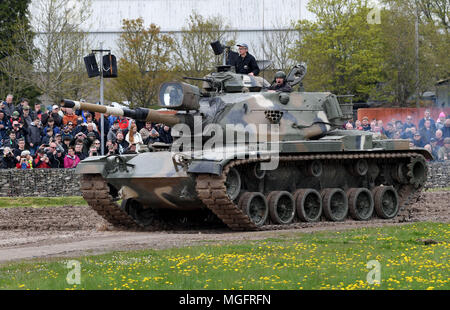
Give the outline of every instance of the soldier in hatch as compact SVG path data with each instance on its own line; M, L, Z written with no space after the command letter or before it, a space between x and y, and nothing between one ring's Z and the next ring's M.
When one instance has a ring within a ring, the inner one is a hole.
M275 81L268 89L269 91L284 92L290 92L292 91L292 87L287 83L286 78L286 74L282 71L277 71L274 77Z
M235 66L235 69L236 73L252 75L250 76L256 76L259 74L260 70L256 61L255 57L249 53L248 52L248 45L244 43L237 45L239 49L239 56L234 58L232 63L230 64Z

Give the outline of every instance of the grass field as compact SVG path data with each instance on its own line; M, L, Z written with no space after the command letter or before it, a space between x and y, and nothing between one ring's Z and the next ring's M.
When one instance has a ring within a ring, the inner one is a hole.
M54 207L68 205L79 206L83 206L88 204L81 196L73 196L71 197L0 197L0 208L5 207Z
M430 192L443 191L450 191L450 187L437 187L435 188L428 188L424 191Z
M294 289L450 289L449 241L450 225L438 223L416 223L398 226L359 229L336 232L296 233L283 238L248 242L213 244L163 250L151 250L127 252L117 252L104 255L74 258L80 263L81 284L68 284L65 277L76 269L67 269L68 258L22 262L0 266L0 289ZM378 261L380 283L369 284L367 279L374 279L377 270L367 267L368 261ZM425 245L422 239L431 239L440 243Z

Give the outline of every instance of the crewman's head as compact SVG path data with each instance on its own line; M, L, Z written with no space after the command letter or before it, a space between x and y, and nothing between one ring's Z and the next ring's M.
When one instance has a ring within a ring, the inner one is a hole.
M275 76L275 80L276 84L281 85L285 82L286 76L286 74L282 71L278 71L277 73L276 71L274 78Z
M240 56L245 57L248 51L248 45L244 43L242 43L237 45L238 47L238 49Z

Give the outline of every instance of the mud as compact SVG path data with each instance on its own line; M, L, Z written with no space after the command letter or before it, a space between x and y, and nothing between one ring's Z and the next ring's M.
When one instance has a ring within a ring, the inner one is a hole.
M406 219L409 221L423 221L442 222L446 223L450 222L450 191L437 191L435 192L425 192L420 196L419 200L408 209L409 218Z
M56 231L60 230L75 231L82 231L95 229L99 229L107 224L97 213L87 206L63 206L61 207L54 207L34 208L30 207L0 208L0 230L15 230L38 231Z
M420 221L428 221L450 223L450 191L423 192L418 201L406 210L401 211L397 217L391 220L383 220L375 218L368 222L361 222L350 220L339 222L298 223L294 229L272 231L234 232L222 227L205 229L201 230L184 227L168 231L143 232L123 231L118 231L109 225L89 207L75 207L71 206L40 208L24 208L20 207L0 209L0 263L38 257L71 256L97 254L115 250L158 249L183 246L209 242L255 240L273 237L283 237L295 234L299 232L311 232L325 230L340 230L364 227L377 227L387 225L401 225L405 223Z

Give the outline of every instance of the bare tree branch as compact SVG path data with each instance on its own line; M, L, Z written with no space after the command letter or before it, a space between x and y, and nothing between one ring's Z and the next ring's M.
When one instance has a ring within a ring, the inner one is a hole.
M92 84L87 77L84 66L80 59L88 53L90 43L87 38L87 34L82 31L82 25L89 19L90 0L82 0L74 2L68 2L64 0L35 0L32 4L31 24L36 35L34 41L26 32L25 25L17 29L16 36L26 51L22 52L19 50L15 51L14 56L5 58L0 65L14 78L29 83L37 88L53 102L67 96L77 98L87 95ZM35 67L25 66L23 56L27 54L32 55Z

